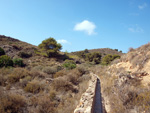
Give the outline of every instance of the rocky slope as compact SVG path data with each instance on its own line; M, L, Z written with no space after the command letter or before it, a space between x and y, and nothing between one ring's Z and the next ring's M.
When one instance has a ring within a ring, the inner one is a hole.
M128 112L135 113L139 113L143 112L148 113L150 112L150 72L150 43L147 44L142 46L136 49L131 48L129 52L121 57L121 59L115 60L111 65L107 67L103 67L99 66L95 68L95 73L96 73L100 76L101 80L102 91L102 95L105 101L105 106L108 113L113 113L111 112L118 113L122 112L124 113Z

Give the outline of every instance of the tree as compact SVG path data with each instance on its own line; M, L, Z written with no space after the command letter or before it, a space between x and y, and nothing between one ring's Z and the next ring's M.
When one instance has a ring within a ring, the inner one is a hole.
M48 57L53 57L57 55L58 51L60 51L62 48L61 44L57 43L57 41L53 38L51 37L47 39L42 41L42 43L37 46L43 51L46 52L46 53Z

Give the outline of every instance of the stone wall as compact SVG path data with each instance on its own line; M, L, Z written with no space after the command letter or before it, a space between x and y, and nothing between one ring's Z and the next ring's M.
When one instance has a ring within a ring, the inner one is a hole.
M77 107L74 111L74 113L94 113L94 107L95 99L95 95L97 83L99 79L95 74L91 73L90 75L92 76L92 79L90 80L88 89L85 91L86 92L82 94L79 105Z

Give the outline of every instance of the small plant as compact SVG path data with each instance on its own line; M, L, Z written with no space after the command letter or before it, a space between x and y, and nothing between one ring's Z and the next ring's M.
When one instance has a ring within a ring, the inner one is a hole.
M45 73L50 74L55 74L57 72L57 68L53 67L48 67L50 66L43 68L43 70L41 70Z
M0 47L0 56L3 55L5 55L5 51Z
M43 85L39 83L39 81L34 80L30 82L29 82L24 89L26 92L34 93L38 93L44 89Z
M14 66L16 66L23 67L24 65L23 60L20 58L17 58L13 59Z
M0 55L0 67L4 67L13 66L13 62L10 57L6 55L2 55L1 57Z
M62 71L59 71L54 74L54 78L61 77L65 75L65 73L62 69Z
M56 92L52 91L51 93L50 91L50 100L53 101L54 100L56 96Z
M18 56L20 56L22 58L28 58L32 56L32 54L31 53L23 52L19 52Z
M31 76L29 76L25 77L25 78L20 80L20 85L22 88L27 87L25 86L29 83L28 82L32 80Z
M76 68L76 63L72 60L65 60L64 64L62 65L67 69L72 69Z

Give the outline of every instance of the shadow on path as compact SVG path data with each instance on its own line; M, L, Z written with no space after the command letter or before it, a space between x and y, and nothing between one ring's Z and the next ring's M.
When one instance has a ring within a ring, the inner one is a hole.
M101 92L100 81L98 78L96 86L95 100L93 111L93 113L103 113L102 101L101 96Z

